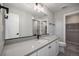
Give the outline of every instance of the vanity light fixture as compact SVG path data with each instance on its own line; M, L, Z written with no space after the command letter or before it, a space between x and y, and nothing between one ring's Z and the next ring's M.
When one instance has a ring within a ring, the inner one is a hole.
M44 10L43 6L39 3L35 3L34 6L34 10L38 12L44 12Z

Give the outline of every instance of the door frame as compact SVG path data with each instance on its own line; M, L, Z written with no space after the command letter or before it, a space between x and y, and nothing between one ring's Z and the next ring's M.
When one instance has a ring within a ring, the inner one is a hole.
M79 13L79 10L75 11L74 11L64 14L64 38L66 44L66 16L72 15L78 13Z
M0 48L3 48L1 50L0 56L3 56L4 55L4 51L5 41L5 24L4 13L4 9L0 9L2 15L1 16L1 24L2 22L1 29L2 27L1 31L3 31L1 33L2 37L1 35L2 39L2 47L1 46ZM2 3L2 5L3 5L3 4Z

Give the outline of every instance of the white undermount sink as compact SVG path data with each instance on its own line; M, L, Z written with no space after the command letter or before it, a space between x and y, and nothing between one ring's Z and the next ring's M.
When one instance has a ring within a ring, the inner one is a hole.
M48 44L48 40L44 39L38 39L40 40L36 39L35 39L33 43L34 43L31 47L33 48L31 49L36 49L42 45L46 44L47 42Z
M44 39L40 39L36 42L40 43L44 43L49 41Z
M44 39L39 38L41 39L36 39L35 41L40 44L43 43L48 42L48 40Z

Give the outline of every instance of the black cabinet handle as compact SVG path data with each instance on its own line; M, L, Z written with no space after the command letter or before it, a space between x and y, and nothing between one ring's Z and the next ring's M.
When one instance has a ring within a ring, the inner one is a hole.
M48 47L51 48L51 46Z
M15 34L18 35L19 35L19 33Z

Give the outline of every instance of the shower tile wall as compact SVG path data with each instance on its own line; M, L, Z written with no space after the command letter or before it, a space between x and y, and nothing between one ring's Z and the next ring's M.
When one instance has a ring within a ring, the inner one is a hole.
M66 33L67 38L66 36L67 41L70 41L75 43L79 43L79 23L75 23L73 24L67 24L66 27L66 31L67 35Z
M79 14L75 14L77 15L73 15L67 18L66 29L66 41L67 45L65 49L65 54L68 56L79 56Z

